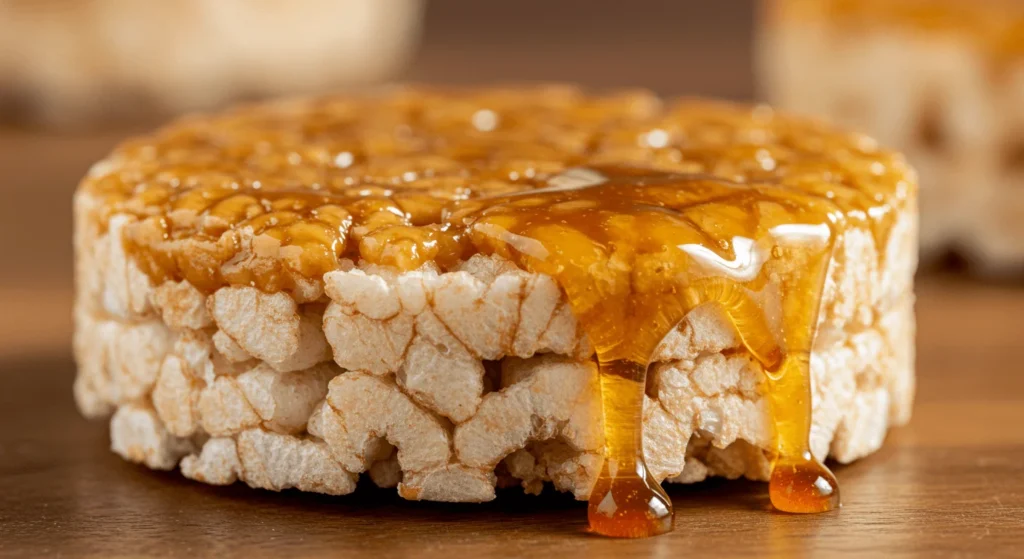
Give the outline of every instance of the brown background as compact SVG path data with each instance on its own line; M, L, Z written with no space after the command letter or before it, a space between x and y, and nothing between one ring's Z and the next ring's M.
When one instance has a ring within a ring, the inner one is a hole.
M669 490L677 506L676 531L669 536L639 541L612 541L585 535L585 507L560 494L531 498L510 490L486 505L447 505L401 502L392 492L363 488L354 496L339 498L251 490L245 487L212 488L127 464L108 452L105 425L79 419L69 392L74 369L68 352L71 267L70 194L79 177L120 138L147 123L108 129L65 131L22 129L0 130L0 234L6 250L0 264L0 556L89 555L355 555L356 550L395 556L502 556L524 554L600 557L759 554L778 556L846 553L900 555L1020 555L1024 538L1024 355L1021 345L1024 292L1015 283L993 285L946 273L926 273L919 279L919 397L912 425L895 431L878 455L837 470L846 503L839 513L796 517L769 511L763 484L717 481ZM462 83L547 80L574 81L596 87L643 86L665 93L749 99L755 95L750 59L754 12L751 1L509 1L437 0L428 9L422 47L404 78L415 81Z

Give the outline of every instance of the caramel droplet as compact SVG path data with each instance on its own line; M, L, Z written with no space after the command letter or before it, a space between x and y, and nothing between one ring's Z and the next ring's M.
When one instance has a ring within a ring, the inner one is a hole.
M815 513L833 510L841 506L839 486L837 481L830 470L808 453L801 456L780 458L774 465L769 488L770 498L774 507L781 511L793 513Z
M603 402L606 439L606 454L600 475L591 493L588 510L591 531L602 535L626 538L646 537L666 533L672 529L673 509L671 502L659 483L649 473L643 459L641 436L635 426L641 422L644 387L647 366L627 361L615 361L600 364L600 382Z

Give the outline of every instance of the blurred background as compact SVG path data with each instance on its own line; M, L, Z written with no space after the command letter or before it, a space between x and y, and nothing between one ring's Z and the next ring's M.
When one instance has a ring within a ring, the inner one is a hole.
M563 81L594 87L645 87L665 95L690 95L754 101L764 89L755 69L766 11L757 0L702 1L696 0L525 0L498 2L471 0L183 0L172 2L139 2L131 0L0 0L0 237L6 242L0 272L0 355L27 354L54 347L64 351L69 338L72 265L70 195L86 169L126 136L153 127L182 112L211 109L241 100L339 90L381 82L400 81L464 84L496 82ZM887 5L884 1L787 0L786 4L817 6ZM900 0L920 11L932 5L926 0Z

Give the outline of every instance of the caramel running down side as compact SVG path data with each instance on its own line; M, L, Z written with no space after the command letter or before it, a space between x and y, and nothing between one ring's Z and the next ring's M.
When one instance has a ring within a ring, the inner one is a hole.
M642 420L648 369L661 342L697 307L715 304L729 318L744 348L764 370L775 440L770 495L774 507L789 512L821 512L839 506L839 488L830 471L812 456L809 443L812 403L810 363L823 293L834 250L851 226L872 233L877 247L885 247L896 210L913 201L914 175L898 155L881 150L867 138L835 133L813 122L777 117L770 109L692 102L665 105L645 93L589 98L568 87L455 93L398 90L375 97L326 100L243 109L220 117L191 119L125 145L88 176L81 189L102 202L81 227L106 228L111 215L132 216L121 228L126 252L153 283L184 280L208 294L224 286L253 286L265 292L285 292L304 304L323 301L323 275L356 262L400 270L451 269L475 254L492 255L557 280L598 358L605 461L590 495L589 518L593 532L616 537L650 536L672 530L673 505L644 462Z
M673 506L659 484L647 475L640 431L646 372L658 344L697 304L721 304L747 348L769 373L778 455L770 490L774 506L789 512L829 511L839 504L838 486L830 471L811 457L808 441L811 414L809 361L821 292L836 232L842 232L843 212L827 198L770 184L739 184L711 178L629 169L572 169L554 187L526 194L466 204L474 209L466 219L474 245L519 263L523 268L555 277L566 293L573 310L595 346L599 362L606 445L606 462L590 498L589 516L592 529L601 534L623 537L643 537L670 531ZM772 330L762 307L774 296L769 291L773 282L781 309L779 328Z

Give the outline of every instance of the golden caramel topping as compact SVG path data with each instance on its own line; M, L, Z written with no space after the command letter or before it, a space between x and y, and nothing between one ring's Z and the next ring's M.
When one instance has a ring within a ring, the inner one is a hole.
M967 37L998 57L1011 59L1024 55L1024 3L1019 0L772 0L784 17L797 17L817 19L828 19L848 24L873 26L880 24L886 24Z
M411 269L433 261L445 270L475 252L443 218L451 202L543 187L548 179L571 167L608 164L627 165L678 173L703 173L738 181L767 180L842 197L852 187L882 196L895 191L904 174L904 164L863 137L838 134L813 123L776 117L771 110L700 102L665 104L643 92L590 98L571 88L549 87L523 91L495 90L451 92L397 90L359 98L347 97L249 107L219 115L188 118L148 136L126 142L92 171L80 188L104 199L106 214L129 213L140 219L127 227L129 249L154 279L185 279L208 291L224 285L254 285L267 291L290 290L300 278L318 278L347 258Z
M646 372L658 344L697 305L717 305L730 319L746 349L764 368L777 441L770 495L777 509L816 513L839 505L838 487L830 472L810 455L808 443L811 416L810 359L823 286L834 248L851 225L872 232L883 247L894 215L912 195L915 180L903 160L862 137L836 133L814 123L776 116L771 110L700 102L663 103L644 93L589 98L570 88L465 92L395 91L376 96L254 107L219 116L191 119L122 146L88 177L81 188L104 201L101 222L115 212L139 217L124 230L128 250L153 280L184 279L209 291L223 285L253 285L268 291L293 289L299 281L316 281L347 258L409 270L430 263L448 270L475 253L497 254L527 270L555 277L598 354L607 460L590 498L590 525L597 533L623 537L655 535L671 529L672 505L643 463L641 428Z

